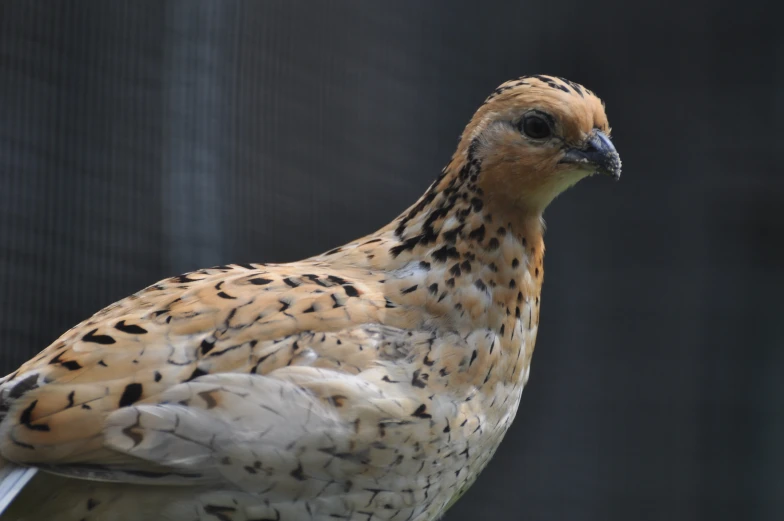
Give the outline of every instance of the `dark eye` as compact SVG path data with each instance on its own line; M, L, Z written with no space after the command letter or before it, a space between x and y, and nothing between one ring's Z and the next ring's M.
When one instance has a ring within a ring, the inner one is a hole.
M550 127L547 121L540 116L534 115L528 115L523 119L522 126L522 130L525 135L533 139L542 139L550 137L551 133Z

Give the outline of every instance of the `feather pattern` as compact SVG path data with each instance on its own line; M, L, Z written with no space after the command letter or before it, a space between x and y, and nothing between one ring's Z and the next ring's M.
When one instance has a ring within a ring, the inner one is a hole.
M0 482L0 498L8 502L24 488L3 519L118 520L384 520L428 520L437 518L470 486L489 461L514 418L529 371L538 327L544 251L541 214L552 193L592 173L589 168L561 163L566 145L584 148L596 131L610 132L601 102L586 88L559 78L535 76L504 83L481 107L465 131L453 159L418 202L381 230L328 252L296 263L229 265L200 270L163 280L102 310L70 330L0 383L0 453L5 475ZM551 111L553 141L534 142L518 130L518 121L534 109Z

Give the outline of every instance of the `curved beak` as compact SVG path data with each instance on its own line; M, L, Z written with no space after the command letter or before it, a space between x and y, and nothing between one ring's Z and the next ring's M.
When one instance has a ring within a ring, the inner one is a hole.
M620 177L621 173L621 163L620 156L609 138L602 132L595 128L587 139L584 148L573 148L567 149L560 163L568 163L587 166L595 168L595 173L601 173L613 176L617 181Z

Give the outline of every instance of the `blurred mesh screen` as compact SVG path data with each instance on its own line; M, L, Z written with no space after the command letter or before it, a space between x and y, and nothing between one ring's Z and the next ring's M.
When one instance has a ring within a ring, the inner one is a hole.
M425 150L437 130L438 118L418 89L421 81L434 81L437 77L401 49L385 48L387 36L406 31L406 22L363 7L338 2L314 11L305 4L213 2L39 2L3 4L0 37L0 98L3 102L0 142L3 181L0 204L4 312L0 318L4 370L9 371L88 314L167 275L227 262L294 260L329 248L386 222L408 205L436 174L449 152ZM405 44L417 47L415 34Z
M446 519L606 520L783 519L784 511L783 392L779 377L784 360L780 327L784 224L780 164L762 152L777 149L784 107L781 33L763 7L747 1L742 10L699 1L621 7L621 2L560 2L166 1L21 1L0 1L0 370L11 371L72 326L108 304L166 276L222 263L297 260L375 230L416 200L447 161L470 114L499 82L526 73L554 73L583 83L604 97L624 165L624 179L614 185L593 179L561 197L548 212L548 256L542 320L532 376L517 421L490 467ZM747 132L727 132L725 107L753 118Z

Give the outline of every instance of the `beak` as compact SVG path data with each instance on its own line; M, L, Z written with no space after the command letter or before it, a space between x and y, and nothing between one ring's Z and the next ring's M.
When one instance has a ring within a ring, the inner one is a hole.
M621 171L621 161L618 153L611 141L604 133L596 129L594 129L588 138L583 148L573 148L567 149L563 157L559 162L563 163L595 167L597 173L603 173L613 176L617 181L620 177Z

